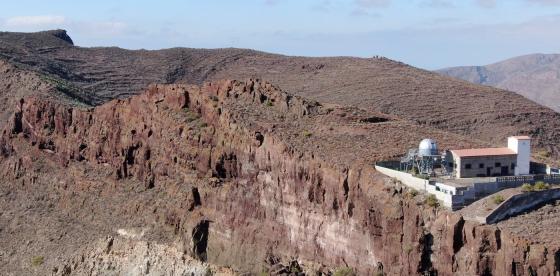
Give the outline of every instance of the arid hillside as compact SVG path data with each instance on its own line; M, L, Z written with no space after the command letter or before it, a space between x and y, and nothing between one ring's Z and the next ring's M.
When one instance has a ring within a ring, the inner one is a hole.
M222 267L228 267L239 273L278 275L326 275L349 268L361 275L502 275L514 269L550 275L555 271L560 250L557 244L534 247L535 242L520 237L524 232L513 234L508 230L465 221L460 215L425 203L425 195L413 193L376 173L371 163L397 155L425 136L435 137L444 147L482 146L464 137L410 122L396 117L357 108L323 104L287 93L266 82L249 80L245 82L222 81L201 85L154 85L142 94L90 108L39 96L27 96L18 101L0 139L0 174L4 181L0 183L0 267L16 275L39 275L46 271L56 275L189 274L206 275L223 271Z
M503 143L507 135L526 134L533 136L543 156L558 156L560 152L560 115L512 92L471 84L383 58L372 58L368 59L344 57L326 58L291 57L239 49L217 49L213 50L181 48L153 51L140 50L134 51L115 48L84 48L75 46L64 30L37 33L0 33L0 55L13 64L47 75L61 90L83 102L94 105L116 98L121 98L139 93L150 83L186 83L199 84L209 80L259 78L268 80L289 92L326 103L349 105L397 116L414 122L499 145Z
M553 275L560 270L560 244L550 241L556 230L545 231L556 223L551 214L539 222L540 214L557 210L551 206L525 216L537 225L535 232L516 220L497 225L482 225L429 202L425 194L415 192L375 171L374 162L398 157L425 137L435 138L441 148L466 148L503 144L508 134L526 134L534 136L536 157L551 160L560 154L560 114L513 93L460 81L383 58L362 59L345 57L325 58L290 57L240 49L194 49L180 48L154 51L77 47L63 30L34 33L0 33L0 258L0 270L12 275L247 275L335 275L352 269L360 275L535 275Z
M471 66L455 67L438 70L441 74L468 81L473 83L496 87L516 92L540 104L560 112L560 55L556 54L533 54L512 58L507 60L484 66Z

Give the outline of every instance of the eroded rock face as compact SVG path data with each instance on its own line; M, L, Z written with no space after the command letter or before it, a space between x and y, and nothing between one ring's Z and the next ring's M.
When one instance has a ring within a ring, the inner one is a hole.
M532 246L491 226L477 226L463 220L459 215L422 206L421 196L408 197L399 185L385 183L385 179L373 170L371 162L402 151L408 146L394 141L407 135L403 129L420 136L430 130L414 130L415 126L383 114L362 114L364 111L324 106L282 92L268 83L251 80L247 82L225 81L200 86L153 85L143 94L124 100L116 100L92 109L81 109L37 97L23 98L3 132L1 143L4 171L12 178L24 177L32 172L34 161L25 154L23 144L32 146L57 161L60 169L80 163L107 168L115 186L133 178L142 182L146 191L155 188L172 195L180 184L191 185L193 174L207 185L192 185L181 206L168 206L161 226L173 229L176 236L184 245L183 252L199 260L235 268L240 271L262 272L266 257L276 256L284 260L296 259L301 263L313 268L351 266L364 276L382 272L389 275L424 274L453 275L530 275L528 271L538 271L540 275L553 274L557 267L558 248L536 249L546 261L539 262L526 254ZM432 131L441 143L463 143L456 137ZM352 147L353 141L344 137L367 140L372 147ZM388 133L399 130L403 136L387 135L375 128ZM148 206L138 206L137 210L149 211ZM327 127L334 122L338 129Z

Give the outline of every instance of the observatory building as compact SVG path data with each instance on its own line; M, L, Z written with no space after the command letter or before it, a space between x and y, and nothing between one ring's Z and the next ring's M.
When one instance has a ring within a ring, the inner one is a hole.
M530 137L526 136L513 136L508 138L508 146L501 148L485 148L471 149L451 150L446 153L446 160L453 160L447 163L448 169L452 170L456 178L488 177L499 176L511 176L528 175L530 171Z
M414 172L414 174L425 175L432 177L437 176L451 176L455 178L471 178L530 175L530 137L526 136L513 136L508 138L508 146L497 148L483 148L465 149L447 150L439 152L436 141L429 139L422 140L417 149L410 149L406 155L400 160L400 170Z
M446 206L454 210L462 208L481 198L492 194L504 189L515 188L519 187L526 183L532 184L541 181L552 184L560 184L560 170L545 164L530 162L531 150L531 138L527 136L508 136L507 147L489 148L457 149L439 151L436 141L431 139L425 139L421 141L417 148L412 148L399 160L378 161L375 165L376 170L399 181L410 188L432 194Z

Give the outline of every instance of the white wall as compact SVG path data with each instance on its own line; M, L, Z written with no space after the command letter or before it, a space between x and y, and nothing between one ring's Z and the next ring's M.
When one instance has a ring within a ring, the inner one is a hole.
M429 181L415 177L409 173L399 171L379 166L375 166L375 169L383 174L396 179L403 183L405 185L416 190L420 191L424 191L429 193L435 195L438 200L442 201L444 206L451 208L453 204L453 201L462 200L462 196L453 196L456 192L455 188L441 183L437 183L434 185L429 185ZM441 191L436 191L436 185L443 189L447 190L452 192L450 193L445 193Z
M508 148L512 150L517 153L517 159L515 171L515 175L528 175L530 171L530 158L531 152L530 139L520 139L516 137L508 137Z
M415 177L408 173L390 169L385 167L375 166L375 169L380 172L388 176L396 179L400 181L404 184L408 186L417 190L424 190L427 188L425 188L428 182L428 180L426 180Z

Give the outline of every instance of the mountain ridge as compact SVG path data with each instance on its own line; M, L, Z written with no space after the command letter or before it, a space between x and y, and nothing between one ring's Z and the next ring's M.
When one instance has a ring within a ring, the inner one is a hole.
M427 137L434 138L442 149L480 147L502 144L509 134L531 134L537 159L548 161L560 155L560 114L512 92L468 83L383 58L314 58L282 56L247 50L174 49L151 51L114 48L88 48L73 46L59 31L34 34L5 34L0 40L0 103L1 111L0 138L0 269L16 275L36 275L48 270L54 275L107 275L172 274L214 275L221 268L240 275L336 275L349 270L357 275L498 275L528 271L547 276L557 271L560 242L542 243L557 233L558 227L536 227L526 223L494 226L466 220L458 213L431 203L426 193L418 193L375 170L374 162L396 159ZM538 212L529 215L533 221L541 218Z
M249 78L267 80L288 92L325 103L348 105L396 116L421 124L499 145L503 143L504 137L521 134L534 136L536 146L550 157L560 154L560 149L555 141L560 141L560 114L530 101L515 93L460 81L382 57L367 58L345 57L292 57L241 49L202 49L178 48L159 50L129 50L112 47L106 48L88 48L73 46L49 32L20 34L16 32L8 42L0 38L0 53L11 63L46 76L56 82L58 87L62 87L65 93L91 105L97 105L116 98L125 98L140 93L150 84L157 83L162 84L185 83L201 85L205 82L226 79L244 80ZM50 33L54 38L47 38L47 50L39 44ZM519 110L523 110L524 117L519 117ZM23 45L16 41L27 41ZM26 38L12 39L19 36Z
M538 103L560 112L560 54L542 54L538 53L515 57L487 65L481 66L464 66L445 68L436 71L447 76L465 80L473 83L491 86L516 92Z

